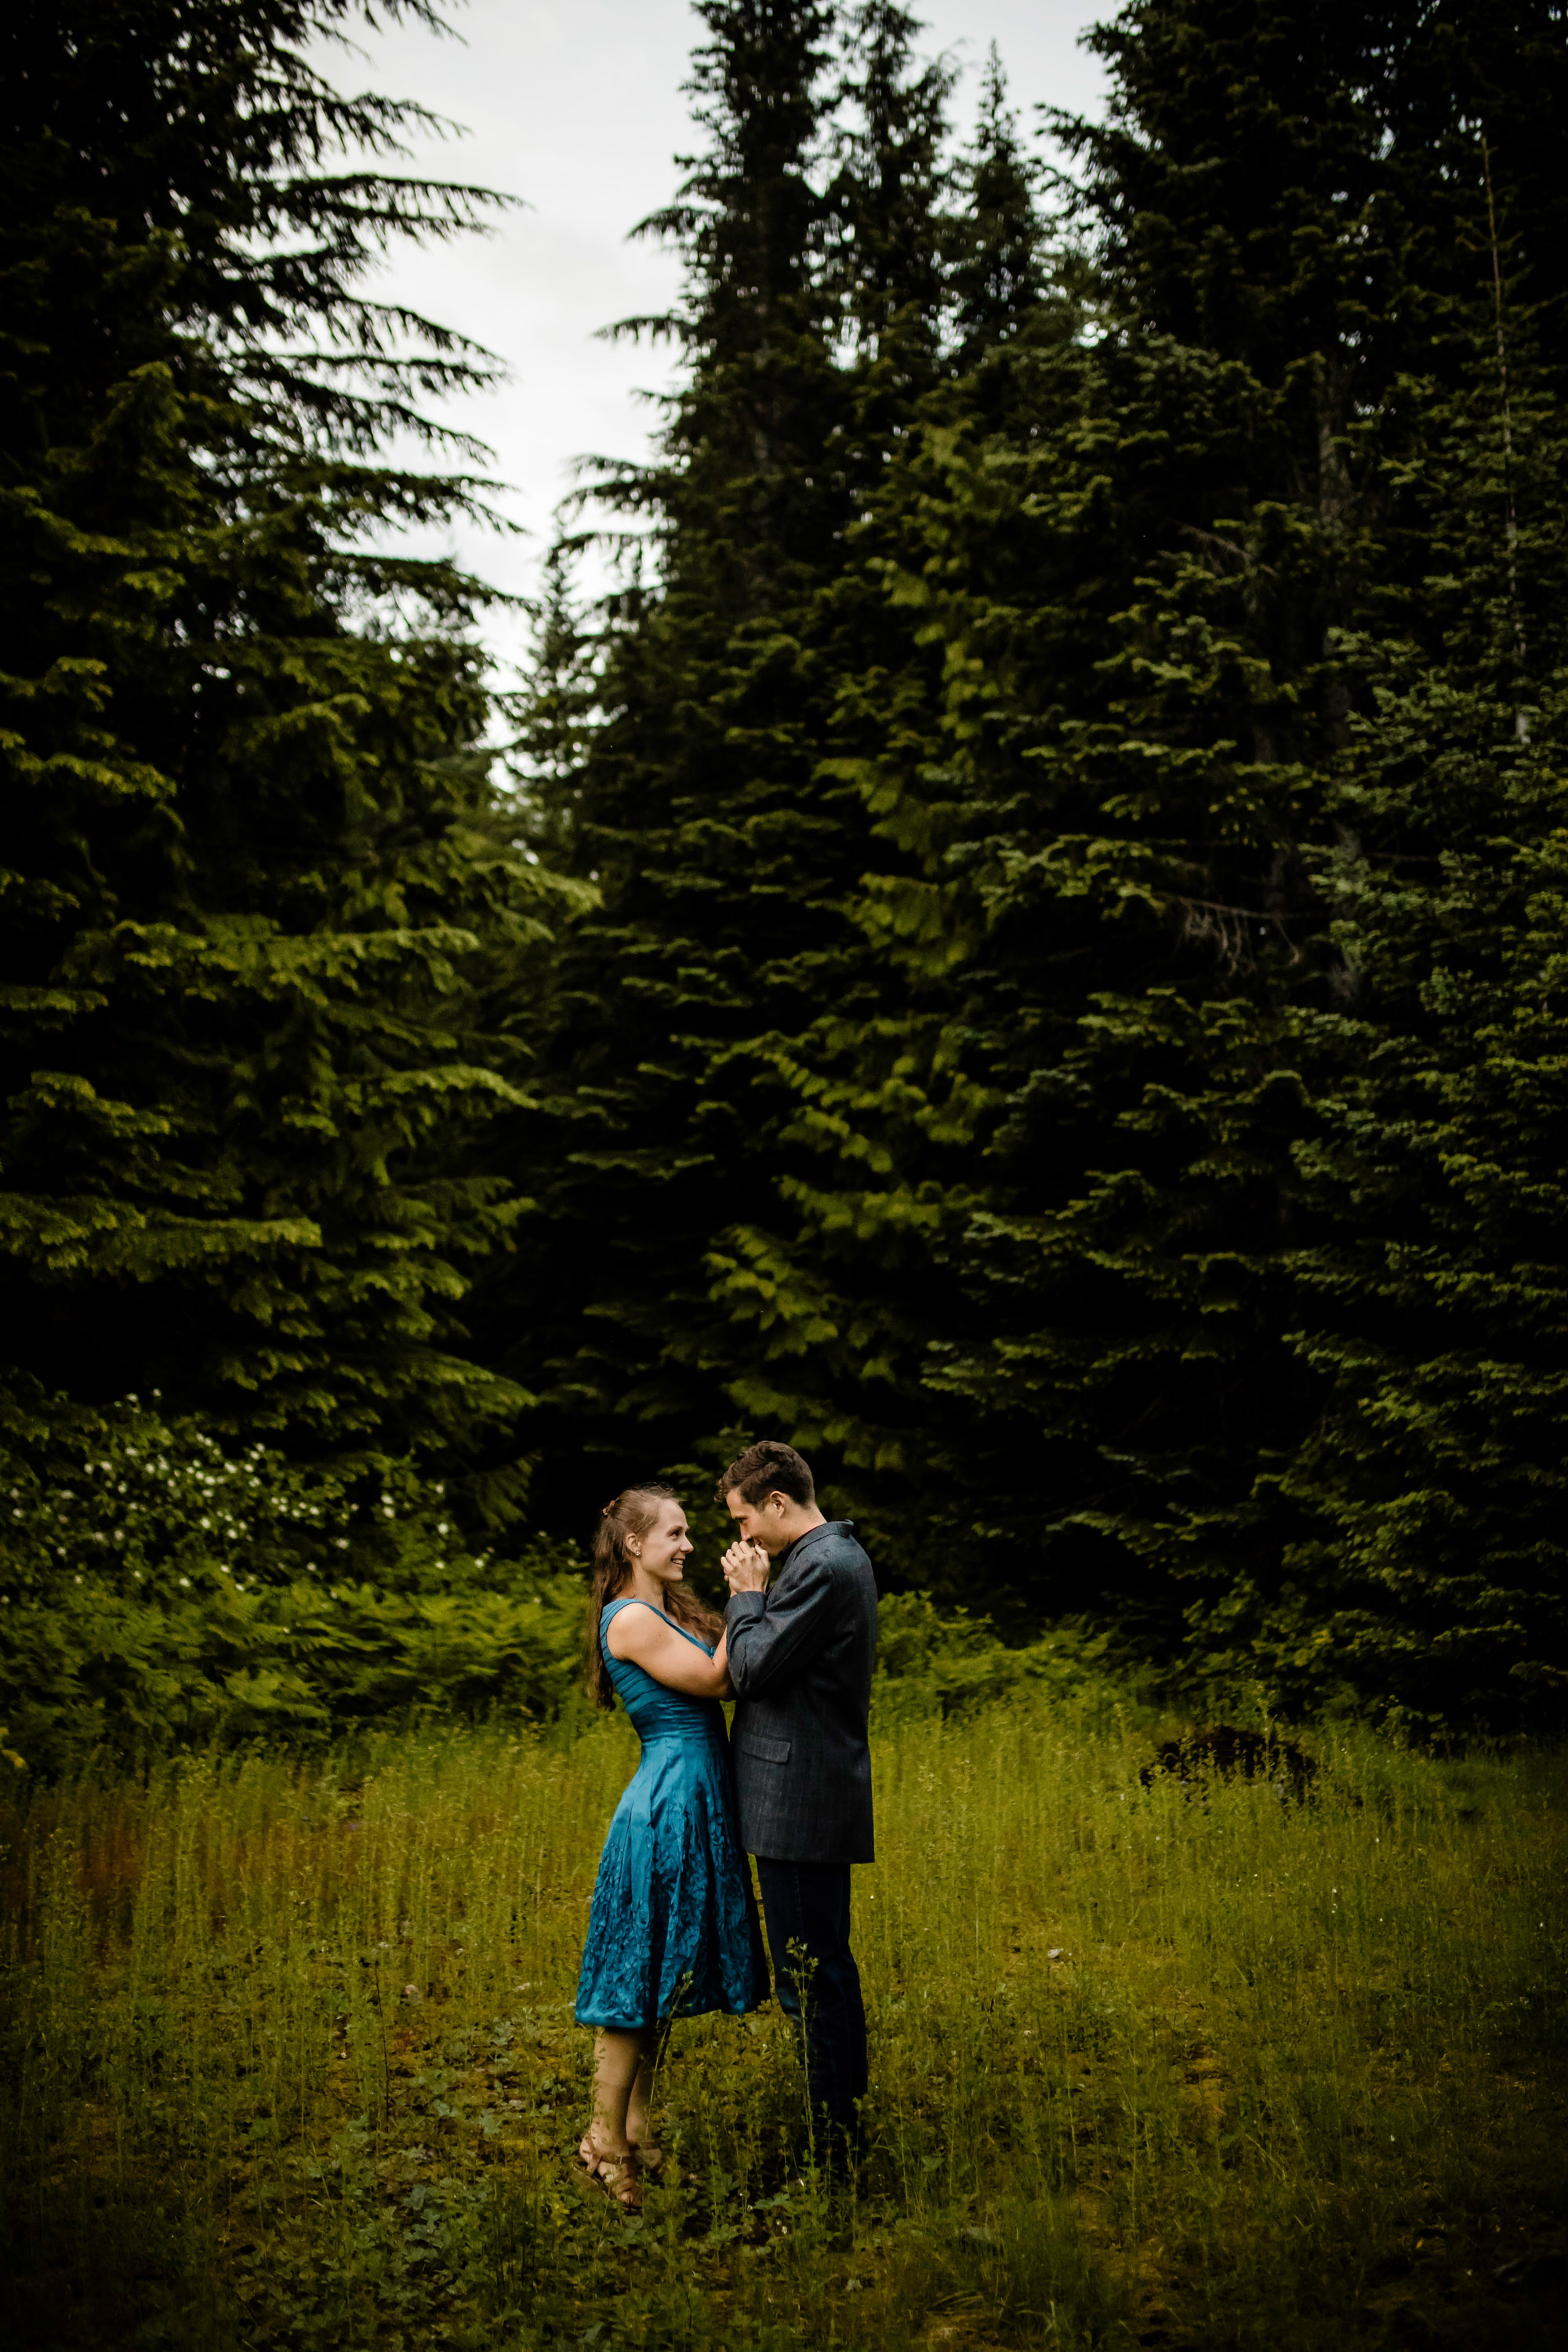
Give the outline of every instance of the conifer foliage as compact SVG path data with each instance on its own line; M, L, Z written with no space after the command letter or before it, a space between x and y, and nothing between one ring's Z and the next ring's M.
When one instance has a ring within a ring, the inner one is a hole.
M5 934L0 945L0 1296L9 1367L0 1412L31 1517L5 1557L26 1606L0 1695L51 1759L120 1714L122 1745L155 1738L160 1690L184 1733L374 1715L418 1693L534 1705L569 1647L570 1592L542 1549L507 1569L462 1538L463 1515L515 1508L526 1450L546 1533L576 1534L609 1486L776 1432L816 1457L829 1503L867 1521L883 1575L1035 1625L1085 1612L1144 1651L1294 1706L1350 1697L1426 1734L1530 1719L1564 1687L1563 1063L1566 272L1559 154L1568 58L1562 0L1385 0L1349 16L1301 0L1132 0L1092 36L1110 84L1103 121L1052 120L1062 173L1027 137L994 54L966 134L953 70L895 0L698 0L695 146L674 204L643 225L684 257L682 302L624 331L673 337L682 362L648 463L603 465L548 570L504 798L489 783L476 581L395 553L395 530L483 500L464 442L394 466L429 395L485 381L487 355L375 300L365 273L388 237L457 234L490 199L398 176L395 142L417 110L335 95L309 61L352 0L24 0L5 31ZM614 593L584 609L573 552L601 522L625 563ZM164 1459L209 1509L199 1540L143 1488ZM468 1469L455 1508L417 1466L433 1450Z
M546 1446L566 1465L601 1451L629 1475L654 1451L671 1456L733 1418L721 1322L708 1302L717 1237L759 1213L769 1197L767 1077L773 1037L792 1034L833 988L855 934L841 903L855 887L855 835L825 803L815 775L826 715L816 613L863 487L847 389L836 358L839 312L826 280L829 12L799 0L707 0L692 89L708 147L690 162L679 202L648 226L679 241L689 265L685 308L669 322L688 362L654 464L600 483L614 505L653 518L658 584L627 592L600 642L584 646L602 715L575 766L551 763L531 730L536 838L603 894L600 910L575 930L557 975L561 1012L550 1058L558 1090L517 1148L544 1156L543 1218L504 1291L507 1320L525 1332L524 1377L547 1396ZM765 1292L768 1272L731 1265L731 1285Z
M1348 1689L1421 1720L1500 1717L1549 1682L1561 1649L1562 1553L1549 1538L1553 1376L1526 1355L1478 1402L1479 1328L1451 1358L1431 1317L1500 1299L1521 1276L1495 1255L1464 1278L1428 1234L1417 1305L1415 1226L1444 1214L1479 1248L1466 1177L1409 1108L1464 1120L1464 1167L1491 1170L1510 1124L1512 1215L1552 1219L1549 1133L1502 1105L1521 1065L1502 1030L1486 1086L1471 1067L1477 981L1444 1028L1462 893L1417 887L1455 773L1493 735L1505 748L1464 803L1468 952L1508 953L1535 1069L1551 965L1546 809L1556 621L1544 525L1503 524L1475 310L1490 267L1473 203L1482 155L1500 158L1520 305L1533 305L1538 400L1515 421L1517 508L1528 415L1543 485L1560 264L1549 121L1565 56L1559 8L1383 5L1347 20L1294 0L1136 0L1094 36L1112 92L1103 124L1056 121L1079 193L1051 217L994 61L973 146L953 156L946 71L920 63L918 24L891 6L811 12L814 58L837 31L842 67L797 151L791 299L814 388L793 502L800 561L767 609L709 591L715 452L742 447L751 378L726 381L697 333L662 469L641 477L665 568L621 607L601 656L610 699L570 789L540 801L581 811L580 861L613 870L592 811L616 809L616 918L589 917L572 952L636 974L644 1029L586 982L602 1060L558 1097L554 1129L599 1192L555 1192L556 1235L582 1234L595 1273L563 1276L560 1307L598 1318L551 1366L559 1446L697 1453L728 1420L773 1426L825 1454L894 1566L1033 1614L1089 1606L1167 1654L1312 1701ZM715 152L738 157L776 99L731 73ZM722 247L718 215L781 220L742 173L708 189L704 253ZM711 58L741 54L768 10L710 6ZM658 744L706 750L683 768L678 834ZM715 300L688 213L696 320ZM752 530L753 571L784 580L768 532ZM1432 1463L1469 1458L1472 1503ZM1549 1322L1553 1277L1525 1285Z
M1321 1124L1300 1163L1315 1237L1293 1260L1300 1326L1291 1342L1329 1384L1325 1412L1291 1465L1289 1486L1312 1515L1277 1609L1237 1608L1233 1631L1251 1639L1279 1685L1314 1699L1338 1681L1376 1689L1412 1727L1542 1717L1568 1689L1563 1562L1564 1031L1560 1006L1568 874L1562 814L1563 622L1568 604L1568 443L1561 421L1564 325L1552 287L1557 260L1511 223L1539 217L1524 186L1494 187L1490 144L1459 130L1450 142L1450 166L1469 282L1435 307L1428 368L1408 383L1408 443L1374 626L1351 649L1367 690L1334 779L1335 840L1318 863L1349 981L1342 1004L1307 1027Z
M394 467L379 453L394 431L419 434L421 398L485 379L486 357L435 326L378 304L363 280L388 238L452 236L484 210L483 192L398 177L396 136L418 110L335 94L306 53L358 13L342 0L21 0L4 32L5 656L3 1302L5 1354L25 1385L100 1400L160 1387L174 1406L339 1453L454 1441L516 1399L465 1355L451 1314L468 1264L498 1243L512 1208L453 1141L517 1088L475 1038L479 966L518 951L537 922L540 887L501 829L472 746L487 709L468 628L481 591L449 565L389 555L386 529L471 507L481 493L471 472Z
M963 1241L982 1344L950 1349L934 1377L981 1409L1016 1468L997 1464L992 1510L1057 1591L1093 1595L1169 1642L1192 1600L1272 1576L1285 1535L1272 1485L1314 1403L1285 1339L1286 1264L1298 1234L1293 1148L1310 1115L1291 1021L1333 981L1302 846L1323 823L1323 771L1342 731L1350 691L1340 646L1377 514L1376 423L1412 335L1404 142L1394 136L1388 20L1368 11L1346 40L1320 8L1145 0L1095 37L1113 78L1107 123L1060 126L1079 158L1096 270L1094 336L1042 371L985 454L1031 559L981 618L974 656L1015 728L993 738L984 794L966 811L967 871L987 922L980 1067L1004 1106L989 1144L995 1181ZM989 583L961 572L943 632L967 633Z

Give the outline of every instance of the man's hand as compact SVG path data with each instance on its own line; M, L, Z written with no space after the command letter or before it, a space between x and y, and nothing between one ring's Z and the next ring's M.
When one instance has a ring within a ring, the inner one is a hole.
M771 1570L769 1556L759 1544L737 1540L723 1555L721 1565L731 1594L745 1591L762 1592L765 1591Z

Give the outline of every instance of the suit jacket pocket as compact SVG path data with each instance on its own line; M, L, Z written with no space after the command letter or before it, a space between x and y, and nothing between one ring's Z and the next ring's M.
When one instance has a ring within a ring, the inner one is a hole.
M784 1765L789 1761L793 1744L789 1739L777 1739L760 1734L748 1732L742 1735L738 1744L742 1751L770 1762Z

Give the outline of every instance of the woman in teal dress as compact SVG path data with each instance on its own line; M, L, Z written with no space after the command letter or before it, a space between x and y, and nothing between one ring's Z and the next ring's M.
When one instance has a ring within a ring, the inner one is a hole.
M731 1694L721 1622L682 1589L684 1565L692 1549L684 1512L669 1488L655 1486L628 1490L605 1508L595 1542L591 1616L593 1695L606 1708L619 1696L643 1744L638 1769L618 1804L602 1852L577 1993L576 2020L596 2029L594 2117L579 2148L584 2167L626 2206L637 2204L639 2167L659 2161L647 2137L650 2079L661 2036L673 2017L716 2011L743 2015L767 1997L768 1979L748 1866L736 1833L725 1725L719 1701Z

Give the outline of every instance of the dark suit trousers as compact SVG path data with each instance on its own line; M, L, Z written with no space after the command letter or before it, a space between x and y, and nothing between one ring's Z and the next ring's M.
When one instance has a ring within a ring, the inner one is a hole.
M802 2033L809 2097L824 2155L855 2154L860 2146L857 2105L868 2087L866 2022L858 1969L850 1950L850 1864L773 1860L759 1856L756 1861L777 1997Z

